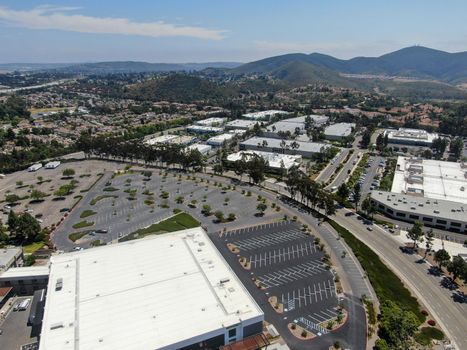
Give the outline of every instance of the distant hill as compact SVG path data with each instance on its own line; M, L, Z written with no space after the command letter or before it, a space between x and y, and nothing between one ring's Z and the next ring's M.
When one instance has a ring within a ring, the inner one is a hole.
M109 62L101 62L76 64L58 68L58 70L68 73L95 74L135 73L158 72L170 72L193 71L197 71L209 68L233 68L238 67L242 63L234 62L219 62L197 63L184 63L180 64L164 63L154 63L131 61L113 61Z
M293 62L300 62L303 68L303 63L316 66L343 73L356 74L367 74L391 76L411 77L422 79L437 80L453 84L467 82L467 52L450 53L419 46L413 46L377 57L358 57L347 60L343 60L327 55L317 53L307 54L296 53L272 57L242 65L231 70L235 74L244 74L259 73L266 74L280 70L285 66ZM314 72L318 70L313 67Z
M222 99L232 96L235 92L225 87L201 78L185 74L172 74L165 77L147 81L130 86L125 93L125 97L131 98L139 100L166 101L187 103L195 101L214 99Z

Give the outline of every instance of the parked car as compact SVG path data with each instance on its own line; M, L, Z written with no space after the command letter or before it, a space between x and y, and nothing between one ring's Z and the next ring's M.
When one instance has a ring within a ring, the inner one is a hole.
M71 210L68 208L64 208L60 209L60 212L68 212Z
M367 229L369 231L373 231L373 228L370 226L368 226Z
M99 233L103 234L108 233L108 230L104 229L99 229L94 232Z

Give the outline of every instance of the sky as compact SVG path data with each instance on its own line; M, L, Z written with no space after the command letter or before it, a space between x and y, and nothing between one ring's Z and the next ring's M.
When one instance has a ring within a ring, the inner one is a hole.
M421 45L451 52L467 51L467 0L236 0L88 0L76 1L0 0L0 63L37 63L119 61L126 60L156 62L206 62L225 61L246 62L281 54L299 52L307 53L318 52L345 59L358 56L378 56L407 46Z

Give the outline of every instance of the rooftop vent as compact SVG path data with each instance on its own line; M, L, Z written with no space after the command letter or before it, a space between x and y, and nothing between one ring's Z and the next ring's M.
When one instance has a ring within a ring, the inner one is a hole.
M55 291L60 291L63 287L63 280L62 278L58 278L56 282Z
M50 330L54 330L59 328L63 328L64 327L63 322L59 322L51 324L50 329Z
M435 215L436 214L439 214L441 212L438 210L434 210Z
M219 280L221 281L220 282L221 284L229 282L231 280L228 278L223 278Z

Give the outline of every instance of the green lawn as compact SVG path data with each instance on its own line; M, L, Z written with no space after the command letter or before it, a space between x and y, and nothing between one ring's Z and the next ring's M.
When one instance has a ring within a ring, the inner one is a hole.
M108 198L118 198L118 196L114 195L101 195L99 196L94 198L90 203L92 205L94 205L101 200Z
M432 327L424 327L419 331L421 332L416 333L414 337L416 341L422 345L423 345L427 346L431 344L432 339L438 340L442 340L444 339L444 335L442 331L436 328Z
M146 228L138 230L123 238L119 240L121 242L143 237L148 235L157 234L161 234L169 232L177 231L200 226L200 223L196 220L190 215L186 213L182 212L168 219L152 225Z
M91 210L85 210L80 214L80 218L85 218L96 214L97 213Z
M108 187L106 187L102 190L106 192L112 192L117 191L120 189L110 186Z
M75 242L89 233L91 231L84 231L80 232L76 232L69 234L68 238L72 241Z
M84 220L77 223L72 226L73 228L78 229L88 227L94 225L94 222L90 221L89 222L86 220Z
M402 309L411 311L419 318L420 322L424 321L425 317L420 311L420 306L416 298L412 296L409 290L404 286L402 282L380 259L376 253L372 251L369 247L359 240L346 229L338 224L334 221L329 219L329 223L340 235L350 247L368 276L369 280L375 291L380 302L386 300L390 300L399 305Z
M36 242L25 246L23 246L23 250L25 254L31 254L40 249L44 246L45 243L43 242Z

